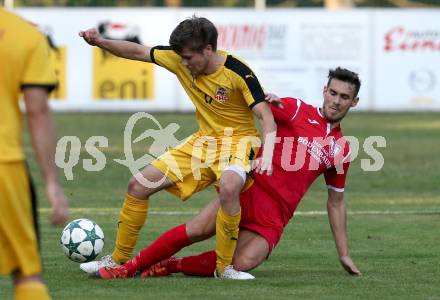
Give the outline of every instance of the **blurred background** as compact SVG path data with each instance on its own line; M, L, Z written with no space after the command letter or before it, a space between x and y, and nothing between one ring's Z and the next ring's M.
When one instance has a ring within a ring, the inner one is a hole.
M57 73L59 84L52 96L51 106L55 111L172 112L191 112L194 107L173 74L155 65L121 59L97 48L88 46L78 35L79 30L95 27L107 38L126 40L151 46L168 44L169 35L179 22L194 14L208 18L216 25L219 32L218 47L244 60L250 65L265 89L281 96L296 97L315 105L320 105L328 70L340 66L359 73L362 81L359 104L355 110L382 111L440 111L440 69L435 66L440 66L440 0L180 0L5 0L5 5L36 25L46 34L53 48L51 55Z

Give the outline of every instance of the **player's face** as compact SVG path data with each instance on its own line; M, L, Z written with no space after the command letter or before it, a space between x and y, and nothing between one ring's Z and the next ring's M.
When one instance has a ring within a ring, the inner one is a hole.
M322 108L324 117L329 121L333 123L342 120L351 107L355 107L359 99L355 95L355 88L353 84L349 83L336 79L332 79L329 85L325 87L323 93L324 99L323 108Z
M188 68L192 75L192 76L196 76L204 72L208 65L210 56L211 56L210 53L209 49L205 49L201 52L194 51L187 48L184 48L180 54L181 58L181 63L187 68Z

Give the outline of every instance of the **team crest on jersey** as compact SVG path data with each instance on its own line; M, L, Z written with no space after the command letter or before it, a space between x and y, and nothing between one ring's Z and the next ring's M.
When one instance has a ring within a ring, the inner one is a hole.
M224 103L228 101L229 100L228 91L227 89L223 87L219 87L216 92L215 97L216 100L222 103Z

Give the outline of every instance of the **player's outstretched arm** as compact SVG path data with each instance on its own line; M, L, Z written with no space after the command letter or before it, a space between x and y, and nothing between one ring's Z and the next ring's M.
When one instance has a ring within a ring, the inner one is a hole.
M262 128L264 141L263 152L261 158L255 166L255 172L262 174L266 171L267 175L272 175L272 161L274 148L276 141L276 134L277 126L274 120L273 115L269 106L266 102L261 102L254 106L252 110L258 119L260 123Z
M346 211L344 197L344 192L337 192L331 189L328 189L328 197L327 208L329 220L333 235L336 245L339 256L340 261L344 269L349 273L353 275L361 275L361 273L353 262L349 254L347 237L346 222Z
M29 129L33 146L40 168L45 180L46 186L46 193L52 209L50 220L53 225L63 226L67 221L69 216L69 207L67 199L59 183L55 163L55 131L51 113L47 101L48 94L46 88L34 87L25 87L23 91L25 102Z
M133 60L145 61L146 62L151 62L150 53L151 48L133 42L117 40L104 39L96 29L92 28L84 31L79 31L79 36L83 38L89 45L96 46L103 49L108 51L114 55L120 57Z

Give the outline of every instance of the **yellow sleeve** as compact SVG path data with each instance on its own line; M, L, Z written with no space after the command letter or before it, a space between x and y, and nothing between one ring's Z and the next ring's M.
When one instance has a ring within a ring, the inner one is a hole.
M241 91L244 98L249 107L252 109L253 106L260 102L265 101L264 91L259 82L258 79L251 69L244 63L240 60L229 54L225 63L225 67L230 70L235 74L234 78L237 86Z
M21 85L22 87L35 85L40 86L44 86L51 90L56 86L57 82L54 69L53 64L50 59L49 54L50 49L46 38L39 32L35 32L35 40L34 47L31 49L27 60L26 67L22 80Z
M253 106L260 102L264 102L265 100L264 92L256 76L251 72L252 73L248 73L253 77L243 78L242 76L239 80L239 86L241 90L245 100L249 107L252 109Z
M170 46L156 46L150 49L150 57L153 63L154 63L167 69L172 73L176 73L177 70L180 63L181 58L178 54L174 52Z

